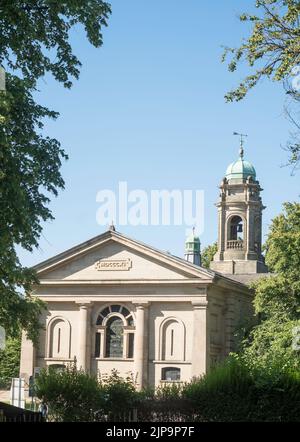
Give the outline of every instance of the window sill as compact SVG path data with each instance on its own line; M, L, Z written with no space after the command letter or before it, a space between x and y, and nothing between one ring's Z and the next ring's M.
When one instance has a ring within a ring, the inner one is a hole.
M132 362L135 360L132 358L115 358L105 357L107 358L94 357L93 359L97 361L125 361Z
M153 360L149 362L151 362L155 364L173 365L191 365L191 361L187 361L169 360Z
M177 380L160 380L160 383L163 384L183 384L184 382L185 381Z

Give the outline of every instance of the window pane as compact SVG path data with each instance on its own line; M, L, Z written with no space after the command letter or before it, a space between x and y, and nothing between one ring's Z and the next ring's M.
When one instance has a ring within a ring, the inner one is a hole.
M49 370L54 370L58 372L64 371L66 367L64 364L52 364L49 366Z
M96 333L95 340L95 358L100 357L100 351L101 339L101 335L100 333Z
M114 312L119 312L121 307L120 305L112 305L111 307L111 311Z
M102 325L103 319L102 315L99 315L96 322L96 325Z
M106 340L106 357L123 357L123 322L121 318L117 317L112 317L107 321Z
M121 312L124 317L128 316L130 313L127 308L123 307Z
M105 317L110 313L110 311L108 307L107 307L101 311L102 316Z
M127 322L129 326L133 326L134 325L132 316L131 316L127 318Z
M133 358L134 352L134 333L130 333L129 335L128 342L128 358Z
M172 367L162 368L162 380L171 381L176 381L180 380L180 369L178 368Z

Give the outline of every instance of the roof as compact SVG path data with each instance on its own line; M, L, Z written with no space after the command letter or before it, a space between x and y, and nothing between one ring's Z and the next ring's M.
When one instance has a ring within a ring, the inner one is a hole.
M225 276L230 278L231 279L239 282L247 286L254 282L259 280L260 279L273 276L275 274L269 273L257 273L255 274L238 274L228 275L226 274Z
M234 162L229 165L226 171L226 177L228 180L233 179L241 179L246 180L250 175L255 181L256 177L256 172L254 167L251 163L247 161L242 158L239 158L238 160Z
M38 276L60 265L92 250L98 247L103 243L110 240L117 241L129 246L134 246L146 254L154 256L159 260L170 265L176 266L180 266L181 270L191 274L195 278L204 279L213 282L222 282L226 285L230 284L232 286L238 287L244 291L247 287L241 282L234 280L228 275L225 276L220 273L191 263L182 258L160 250L146 244L140 241L131 238L111 229L71 248L32 267L36 271Z

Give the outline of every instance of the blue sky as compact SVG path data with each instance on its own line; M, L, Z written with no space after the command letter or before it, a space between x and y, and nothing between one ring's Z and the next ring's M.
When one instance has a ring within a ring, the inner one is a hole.
M279 83L263 82L241 103L225 104L224 94L238 83L247 71L244 66L234 74L228 72L225 64L221 63L222 45L237 46L248 31L247 25L240 23L237 17L240 12L249 11L249 0L182 1L176 0L112 0L112 13L108 28L104 30L104 46L96 50L87 41L81 28L72 33L72 48L83 64L80 78L71 90L66 90L49 77L40 82L39 102L60 112L60 119L46 124L46 133L59 140L71 158L61 168L67 187L50 204L56 220L45 223L39 249L31 254L20 250L20 257L23 265L32 265L102 232L106 229L96 223L96 212L99 207L95 197L98 191L104 189L117 190L119 181L127 181L129 190L138 189L149 191L153 189L203 189L205 194L204 232L200 238L203 247L217 239L217 212L214 205L218 197L218 185L225 173L226 167L237 158L238 140L232 136L233 131L248 133L245 157L255 165L257 176L264 190L262 196L265 206L263 228L266 235L271 219L280 212L282 201L294 201L299 199L299 174L291 177L291 169L281 166L287 159L287 153L282 149L291 128L283 116L284 91ZM167 250L179 256L183 255L186 226L117 226L117 230L163 250Z

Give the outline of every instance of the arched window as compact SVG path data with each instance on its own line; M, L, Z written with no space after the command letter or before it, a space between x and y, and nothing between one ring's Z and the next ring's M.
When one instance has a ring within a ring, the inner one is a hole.
M120 305L110 305L112 306L105 307L99 314L96 323L96 325L102 325L104 320L109 316L111 316L111 313L118 313L123 317L124 317L126 321L126 325L130 325L129 326L133 325L133 317L129 310L125 307Z
M132 313L125 306L113 304L102 309L98 316L96 321L95 346L95 358L133 358L134 346L134 321Z
M171 361L172 360L181 361L185 360L185 328L183 323L176 318L170 318L165 319L161 325L160 330L160 359L165 360Z
M241 217L239 216L234 216L230 219L229 230L229 238L227 239L234 241L238 241L236 240L242 241L243 239L243 234L244 230L243 225L243 221Z
M47 350L48 357L56 359L68 359L70 356L70 348L71 328L70 323L62 317L55 317L49 322L47 331L48 339L48 352Z
M116 357L123 358L123 323L122 319L116 316L111 316L107 322L106 329L106 357Z
M174 367L167 367L162 369L162 373L161 380L166 381L180 381L180 368Z

